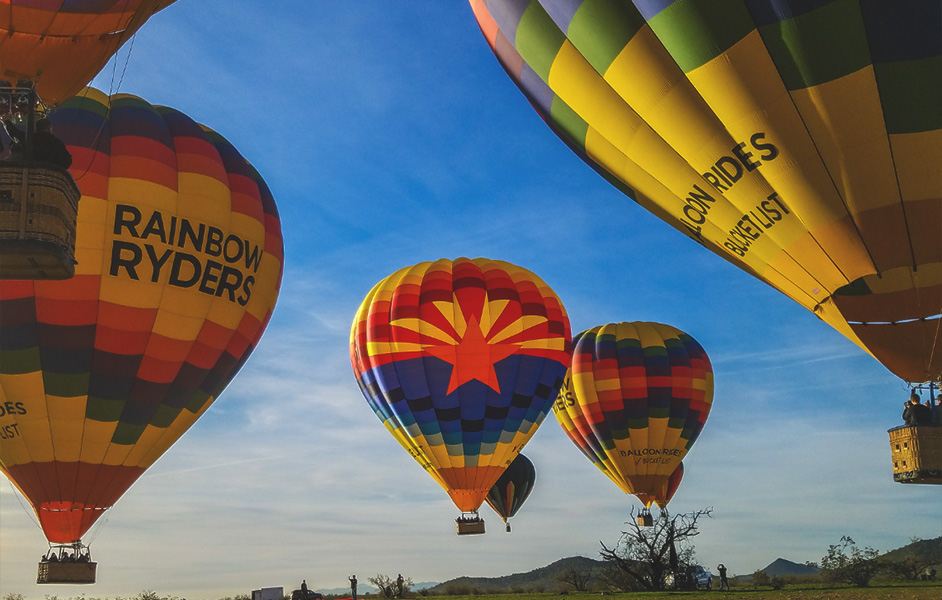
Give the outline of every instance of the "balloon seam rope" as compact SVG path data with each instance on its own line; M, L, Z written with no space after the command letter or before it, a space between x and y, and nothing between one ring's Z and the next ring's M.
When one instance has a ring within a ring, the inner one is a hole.
M32 523L42 532L42 527L37 518L35 513L31 511L23 504L23 500L20 494L15 487L12 482L8 479L8 483L10 487L13 491L16 498L19 504L23 510L29 517Z

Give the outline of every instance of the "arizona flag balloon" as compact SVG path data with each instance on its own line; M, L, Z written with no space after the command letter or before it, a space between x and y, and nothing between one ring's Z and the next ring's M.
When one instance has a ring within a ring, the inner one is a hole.
M448 493L462 512L476 512L494 484L531 437L550 410L569 364L571 337L567 312L554 292L534 274L510 263L482 258L425 262L397 271L377 284L364 300L355 317L351 332L351 359L356 379L367 401L389 432Z
M57 105L82 89L99 71L114 53L155 13L176 0L0 0L0 80L7 80L12 83L25 79L34 82L39 95L47 105Z
M56 134L65 141L74 159L71 171L82 191L77 222L75 278L63 281L0 281L0 468L33 505L48 540L55 543L74 543L129 486L203 414L235 376L259 341L275 305L281 281L283 249L278 213L267 186L247 161L222 137L171 108L153 106L129 94L108 97L91 88L56 111L52 118Z
M942 79L942 3L845 0L469 0L480 27L500 63L554 132L590 165L632 199L692 239L801 304L871 354L897 376L911 382L933 381L942 374L942 108L939 98Z
M574 337L572 365L553 410L558 421L574 444L623 491L637 496L646 508L660 498L666 503L671 495L669 481L700 434L712 406L713 374L710 362L702 347L689 335L669 325L645 322L607 324L585 331Z

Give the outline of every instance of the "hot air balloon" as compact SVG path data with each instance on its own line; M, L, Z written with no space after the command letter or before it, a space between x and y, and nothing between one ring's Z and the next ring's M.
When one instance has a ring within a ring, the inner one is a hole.
M505 529L508 533L512 530L508 519L513 517L528 497L533 488L536 477L535 469L531 461L522 454L518 454L490 490L485 499L488 505L501 517L505 524Z
M567 435L582 452L624 492L635 495L646 508L642 513L647 525L651 514L646 510L661 496L666 506L670 479L700 434L712 406L713 392L713 374L709 359L701 346L689 335L669 325L645 322L608 324L590 329L574 336L572 365L552 411Z
M428 261L398 270L378 283L366 297L353 320L350 343L351 360L356 379L370 407L392 435L447 493L463 514L457 519L458 534L484 533L484 523L477 512L491 488L527 442L550 410L569 364L571 335L567 314L557 295L533 273L509 263L485 258Z
M72 170L83 194L77 228L76 275L67 281L3 281L0 293L0 468L31 503L49 543L80 546L83 534L211 405L247 360L267 325L278 295L282 273L283 247L278 212L269 190L253 167L220 135L171 108L152 106L138 97L122 94L109 97L91 89L63 105L53 116L56 130L74 157Z
M125 41L129 39L152 15L176 0L0 0L0 80L6 80L12 83L25 80L32 83L43 102L48 105L57 105L77 93L93 78Z
M470 0L477 22L501 64L553 131L591 166L632 199L697 242L805 306L873 356L895 374L910 383L937 380L942 372L942 147L942 5L938 2L723 0L718 2L579 0Z
M0 193L5 197L4 210L0 211L0 279L67 279L73 276L76 215L80 192L65 169L69 166L64 151L52 155L39 149L49 145L48 121L42 119L47 108L57 106L83 88L127 39L151 16L175 0L0 0L0 119L11 138L9 147L17 152L5 158L0 170Z

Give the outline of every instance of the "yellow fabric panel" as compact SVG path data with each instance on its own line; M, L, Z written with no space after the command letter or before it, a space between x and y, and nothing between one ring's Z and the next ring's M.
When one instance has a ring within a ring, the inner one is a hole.
M180 201L180 206L201 206L205 204L210 204L213 208L204 212L206 216L213 215L218 218L221 205L226 204L226 210L231 211L231 195L228 184L206 175L189 172L178 172L178 190ZM187 212L186 215L196 214Z
M83 433L84 417L76 419L50 418L49 423L50 433L52 437L55 460L63 462L76 462L80 458Z
M130 452L132 447L130 446L118 444L109 444L101 464L112 466L124 465L126 456Z
M834 181L851 210L854 214L870 209L897 203L899 198L892 158L883 121L883 115L872 65L852 74L814 87L792 91L791 95Z
M161 437L166 433L166 428L159 428L152 425L147 425L137 442L132 446L123 463L126 466L143 466L144 459L150 451L152 451ZM160 454L167 449L162 448Z
M212 303L206 319L215 323L226 329L232 330L236 330L241 322L247 307L242 306L236 302L231 302L226 295L218 297L212 297ZM194 286L191 290L194 295L199 294L198 286Z
M770 259L769 263L777 270L812 297L823 298L833 292L840 287L849 283L850 279L844 276L830 260L822 258L821 249L814 238L806 232L802 237L794 242L786 250L788 257L783 254ZM812 268L810 275L807 269Z
M148 215L153 210L164 212L172 214L176 211L178 195L176 191L154 182L122 177L109 177L108 182L109 214L109 221L113 221L115 204L132 204L140 210L143 215ZM140 165L145 164L153 164L157 170L166 170L166 165L141 158L136 158ZM111 230L105 231L109 245L114 236ZM120 200L124 198L128 198L128 203ZM123 232L123 236L128 236L127 232Z
M110 441L118 424L117 421L111 422L94 421L90 419L85 422L85 440L82 446L80 460L90 464L98 464L102 463L110 445Z
M721 149L715 147L717 124L715 118L649 27L645 26L636 34L615 59L605 74L605 79L624 101L653 129L684 157L715 156Z
M228 230L228 234L244 238L255 244L259 245L260 249L264 249L265 231L265 227L264 223L259 221L255 218L241 213L233 212L229 221ZM244 264L244 259L240 264Z
M42 373L37 371L29 373L11 375L7 374L0 375L0 398L7 400L20 401L24 403L26 415L18 415L18 420L25 419L46 419L48 414L45 399L45 391Z
M839 309L835 306L832 299L828 298L816 307L814 309L815 314L820 318L854 343L873 357L873 355L854 332L844 316L840 313Z
M735 140L746 140L756 132L764 132L767 140L778 147L780 156L764 163L752 175L764 177L786 202L800 213L802 222L809 228L841 218L845 213L799 116L757 32L753 31L723 54L688 74L690 80ZM741 72L757 73L754 77L741 78ZM821 202L815 197L825 193L830 195Z
M252 274L256 279L251 296L245 308L248 313L263 322L267 312L274 307L278 292L277 282L279 275L279 260L269 253L263 253L258 272ZM268 294L264 292L270 290Z
M161 295L165 287L165 283L158 282L154 283L142 276L139 280L134 280L128 277L112 277L107 275L107 269L101 279L99 300L119 305L137 308L154 309L159 307Z
M22 427L17 423L18 434L10 439L3 440L3 444L0 444L0 465L7 468L29 463L33 460L23 434ZM14 421L10 420L0 419L0 429L8 426Z
M180 190L179 201L175 209L180 217L186 218L192 221L203 222L219 226L222 230L227 230L232 212L231 203L231 195L227 187L220 189L219 182L212 178L202 175L184 173L179 176L181 180L185 178L189 189Z
M76 252L80 249L92 249L100 251L104 249L104 242L102 231L106 224L108 203L104 200L97 198L83 195L80 200L78 206L79 217L76 224Z
M61 397L50 395L46 395L46 402L51 418L69 420L84 420L85 416L87 401L87 396L73 397Z
M548 82L550 86L562 100L584 120L597 130L605 132L610 142L618 148L627 148L638 128L642 126L643 122L608 85L574 47L566 40L553 62Z
M54 452L49 423L48 419L40 419L32 418L22 420L18 420L18 426L21 436L26 442L29 458L28 462L50 462L54 460Z
M942 198L942 168L936 161L938 156L942 156L942 130L890 136L890 143L896 166L900 189L904 201Z
M174 286L167 286L164 290L160 300L159 309L152 329L153 333L174 339L191 341L196 339L203 325L205 318L213 301L213 297L202 293L194 294L192 288L181 288Z

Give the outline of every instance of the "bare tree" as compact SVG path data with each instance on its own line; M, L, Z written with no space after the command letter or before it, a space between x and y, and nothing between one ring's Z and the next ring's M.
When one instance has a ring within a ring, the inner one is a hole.
M631 512L631 520L627 522L628 530L622 532L618 543L611 549L602 543L601 557L619 573L628 577L605 577L608 582L620 580L626 583L633 582L633 587L647 590L665 590L665 577L670 572L686 572L686 567L693 562L693 544L689 539L699 534L697 523L702 516L711 516L713 507L671 517L665 510L650 526L639 526L634 507Z
M588 564L583 566L574 565L560 573L557 577L557 581L572 585L578 591L587 591L588 584L594 572L594 566Z

